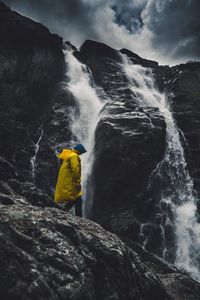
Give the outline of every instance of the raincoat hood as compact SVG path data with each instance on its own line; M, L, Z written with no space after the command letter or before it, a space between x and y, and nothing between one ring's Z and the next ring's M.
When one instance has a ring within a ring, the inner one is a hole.
M78 151L71 149L63 149L62 151L58 156L58 158L62 160L66 160L69 155L73 153L79 154L78 153Z

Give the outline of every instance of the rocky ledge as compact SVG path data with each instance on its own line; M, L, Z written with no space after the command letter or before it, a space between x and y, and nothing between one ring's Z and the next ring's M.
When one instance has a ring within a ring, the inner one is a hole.
M146 262L144 264L138 255L115 235L106 231L99 225L88 220L79 218L55 208L42 208L25 205L0 206L0 263L1 267L0 278L0 291L1 299L47 299L51 300L64 299L89 300L102 299L142 299L156 300L175 299L199 299L200 285L186 276L175 272L168 267L163 268L159 279L150 268L158 264L155 258L153 263L152 258L147 260L148 255L144 254ZM174 288L174 283L179 283L178 289Z
M29 206L1 206L0 213L0 263L1 267L0 284L0 294L3 299L81 299L93 299L150 299L154 300L159 299L170 299L158 278L142 263L137 255L126 246L117 236L106 231L99 225L85 219L78 218L68 213L52 208L47 208L43 209Z

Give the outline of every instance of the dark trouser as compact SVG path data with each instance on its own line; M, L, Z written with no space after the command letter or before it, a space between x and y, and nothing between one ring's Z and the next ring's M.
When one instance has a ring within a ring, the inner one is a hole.
M82 217L82 199L83 198L79 197L74 201L69 201L65 204L65 208L68 210L70 210L75 204L75 212L76 216Z

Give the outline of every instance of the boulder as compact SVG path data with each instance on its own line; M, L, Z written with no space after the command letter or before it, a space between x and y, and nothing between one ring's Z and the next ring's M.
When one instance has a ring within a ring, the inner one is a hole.
M3 299L8 299L12 300L19 299L61 299L93 300L116 299L122 300L130 299L161 300L170 299L159 279L151 272L149 268L142 263L138 255L125 245L117 236L106 231L100 226L88 220L76 217L70 214L54 208L42 208L20 205L11 205L9 206L1 206L0 213L0 263L1 267L0 278L0 294Z
M105 97L105 104L101 113L101 119L96 129L95 144L95 162L94 160L92 179L93 209L89 213L92 219L99 223L107 229L122 236L131 237L136 241L140 241L140 231L141 223L152 221L160 210L158 203L160 199L159 188L159 181L154 189L149 189L151 176L157 165L163 158L165 150L165 122L163 117L157 108L141 104L131 88L130 83L123 69L123 59L122 55L126 54L134 64L140 64L146 67L152 67L156 75L158 72L158 63L146 60L127 50L118 51L104 44L93 41L86 41L81 47L79 52L75 52L76 57L90 68L94 79L94 84L98 87L102 88L105 94L100 90L99 94L101 98ZM155 230L159 230L158 225ZM160 248L160 242L157 247Z

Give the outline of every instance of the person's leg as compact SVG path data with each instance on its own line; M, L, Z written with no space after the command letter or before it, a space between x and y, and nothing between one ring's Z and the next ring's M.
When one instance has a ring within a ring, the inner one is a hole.
M82 198L80 197L76 199L75 204L75 210L76 216L82 217Z
M75 202L73 201L68 201L65 205L66 210L68 210L68 211L74 206Z

